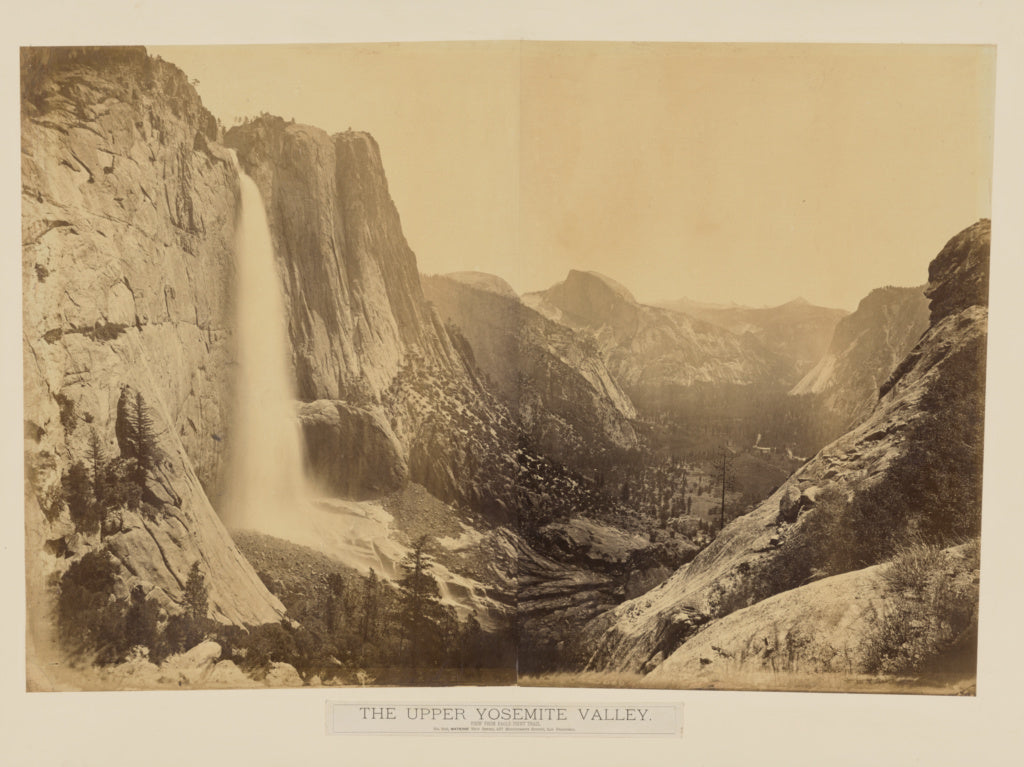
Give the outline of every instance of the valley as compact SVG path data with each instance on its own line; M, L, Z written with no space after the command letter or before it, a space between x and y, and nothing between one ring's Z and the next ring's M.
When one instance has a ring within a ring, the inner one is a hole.
M519 295L501 276L478 272L422 275L391 195L382 150L369 132L329 132L264 113L226 129L204 106L186 73L138 48L24 50L22 62L22 158L27 587L33 640L60 660L29 659L31 685L96 689L225 686L581 683L617 679L626 686L731 686L804 689L804 674L863 690L910 675L950 674L969 688L976 643L990 223L984 219L956 234L932 260L925 287L873 289L852 313L796 300L774 307L712 306L685 299L656 306L641 302L614 277L575 268L546 290Z

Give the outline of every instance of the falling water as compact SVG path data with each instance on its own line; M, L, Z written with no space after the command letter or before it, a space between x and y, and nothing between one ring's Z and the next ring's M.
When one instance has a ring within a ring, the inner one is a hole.
M236 294L237 362L235 391L236 399L230 441L230 458L224 516L228 525L282 535L305 521L299 518L305 507L302 444L295 408L295 390L291 370L284 300L262 197L256 183L239 169L241 192L241 211L236 244L237 285Z

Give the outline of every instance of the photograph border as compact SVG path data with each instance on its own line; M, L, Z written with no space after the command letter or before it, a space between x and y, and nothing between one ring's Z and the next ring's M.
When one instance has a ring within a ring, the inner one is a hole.
M45 0L24 6L3 35L9 70L3 81L6 179L3 232L12 251L3 280L4 394L2 456L7 497L2 559L6 623L0 635L7 662L3 667L3 749L12 764L174 764L178 763L309 764L396 764L519 763L658 764L731 764L744 757L773 764L907 764L1011 763L1022 746L1019 693L1024 677L1014 650L1021 627L1017 589L1024 580L1016 545L1024 532L1015 487L1021 409L1016 390L1024 375L1020 355L1021 308L1017 294L1024 283L1024 186L1024 13L1012 2L895 2L874 10L852 2L724 2L705 9L694 3L521 3L484 8L468 1L421 5L398 1L344 6L309 0L285 6L227 0L212 7L197 0L147 6L107 0L71 9ZM519 703L577 701L582 691L527 688L355 689L27 694L25 688L25 622L22 424L20 256L19 152L17 49L22 45L142 43L334 42L466 39L961 43L997 45L991 301L988 370L978 691L975 698L707 691L587 690L593 702L649 701L685 704L683 735L677 739L496 739L324 737L323 719L326 701L456 702L506 700Z

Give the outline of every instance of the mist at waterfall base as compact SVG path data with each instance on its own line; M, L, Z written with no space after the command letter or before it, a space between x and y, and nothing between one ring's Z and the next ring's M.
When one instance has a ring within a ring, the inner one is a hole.
M254 531L312 548L366 575L371 569L387 580L399 579L409 547L397 534L393 517L379 501L355 501L329 497L304 470L303 441L298 416L283 291L262 196L256 183L237 166L242 193L236 243L236 361L232 423L228 437L227 481L218 511L228 528ZM436 563L434 568L443 602L454 607L462 619L473 612L486 630L495 627L493 616L501 612L483 585Z
M229 441L228 477L221 515L228 526L254 530L284 537L308 526L309 492L304 478L302 440L296 413L296 394L291 369L284 300L262 197L256 183L239 169L241 204L236 243L236 346L235 399Z

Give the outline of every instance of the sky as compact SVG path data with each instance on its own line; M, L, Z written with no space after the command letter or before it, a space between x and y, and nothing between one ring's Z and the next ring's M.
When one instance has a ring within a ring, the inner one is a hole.
M264 111L334 132L364 129L375 136L407 239L424 273L476 270L500 275L519 292L546 289L573 268L604 272L648 303L685 297L701 301L771 307L801 296L815 304L851 309L875 286L924 284L929 262L952 235L990 213L995 53L990 46L949 46L626 43L529 43L505 42L173 47L149 48L196 78L205 105L226 125Z

